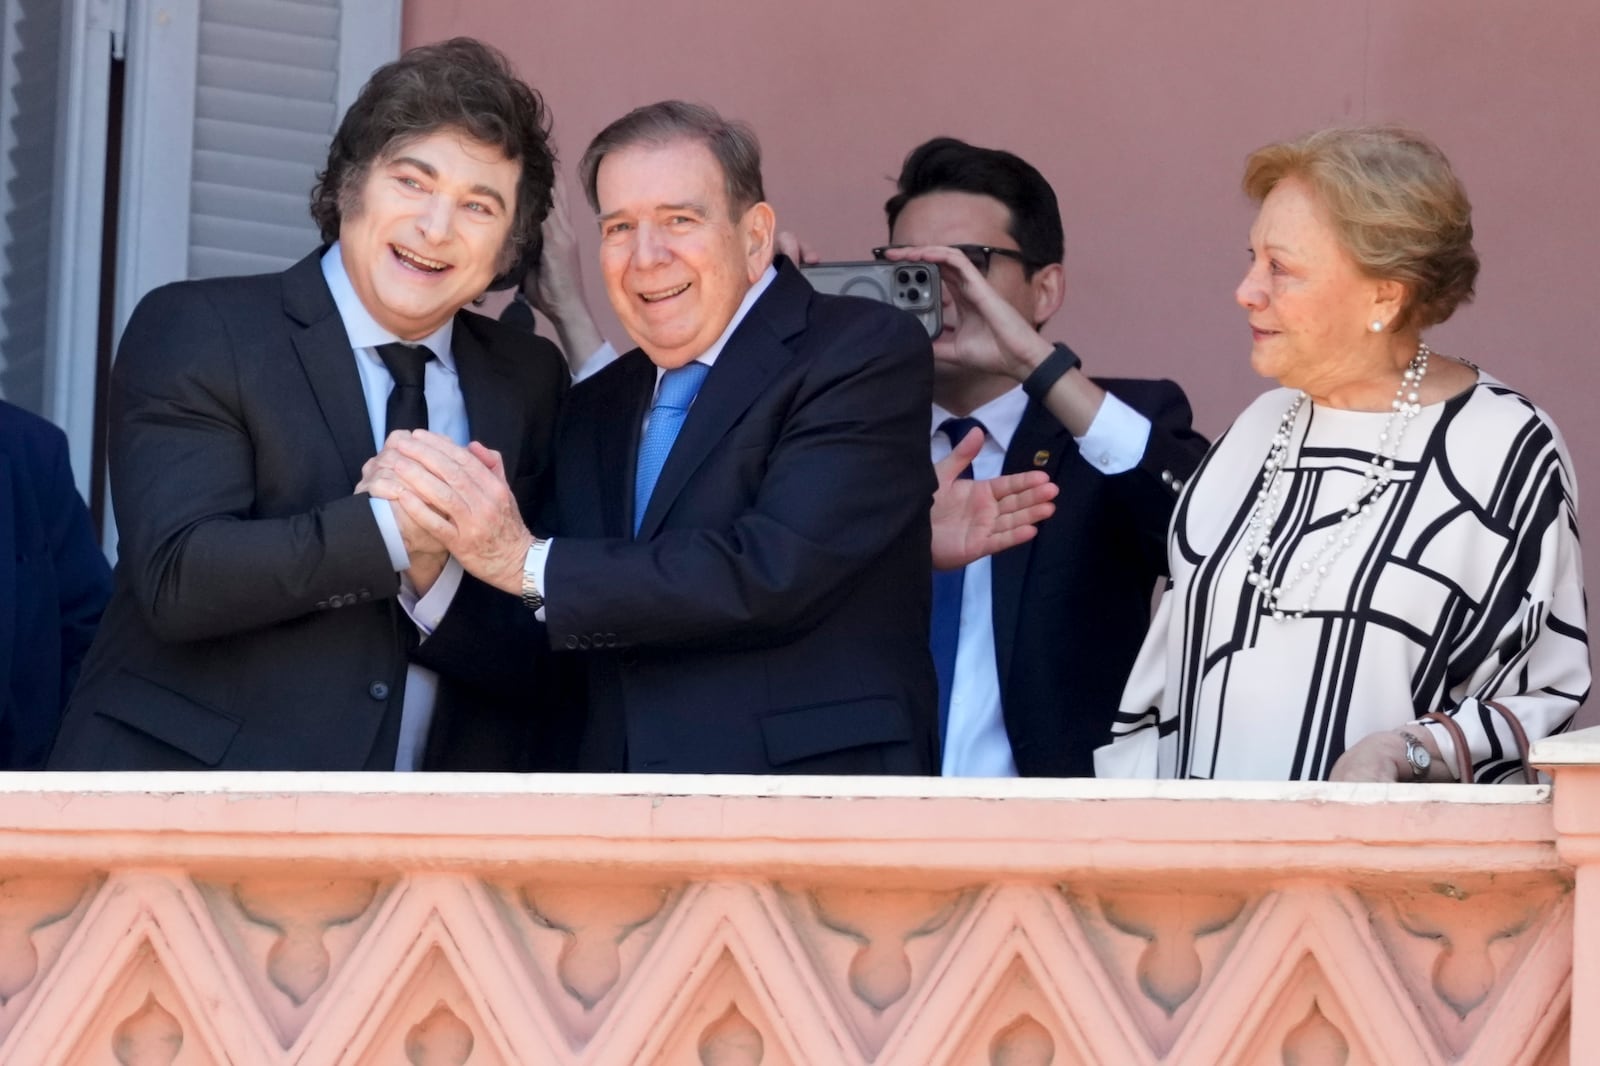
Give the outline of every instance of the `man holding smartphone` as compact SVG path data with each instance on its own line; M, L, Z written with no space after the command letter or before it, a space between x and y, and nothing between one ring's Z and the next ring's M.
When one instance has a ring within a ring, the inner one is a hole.
M945 776L1091 776L1093 748L1107 742L1122 687L1148 625L1152 591L1166 571L1165 533L1176 496L1204 453L1207 442L1190 428L1190 408L1181 388L1169 381L1090 378L1070 347L1043 339L1039 330L1060 309L1065 292L1063 228L1055 192L1037 169L1013 154L941 136L917 147L907 157L886 208L890 243L873 251L878 258L936 263L941 269L944 329L934 341L935 377L930 454L939 461L957 444L981 442L971 468L977 479L1042 469L1060 489L1056 513L1030 541L935 576L932 643L939 681Z

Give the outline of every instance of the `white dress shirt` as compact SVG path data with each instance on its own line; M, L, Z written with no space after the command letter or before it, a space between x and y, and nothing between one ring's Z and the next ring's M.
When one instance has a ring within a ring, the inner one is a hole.
M1018 776L1004 719L994 640L991 557L985 557L965 567L955 664L942 758L942 776L1011 777ZM1121 473L1138 465L1147 444L1151 425L1145 417L1108 393L1086 435L1074 438L1083 457L1104 474ZM969 414L985 427L986 439L972 466L974 478L984 480L1000 476L1007 451L1029 403L1019 384ZM932 408L930 451L934 463L948 457L953 445L938 427L953 415L936 404Z
M776 268L770 265L746 293L725 329L707 350L693 361L712 366L731 337L758 298L766 291L776 277ZM550 549L555 542L554 538L535 544L533 551L534 584L547 602L551 597L551 591L546 584L545 575ZM584 372L576 380L583 380L619 357L609 342L605 342L585 365ZM657 392L665 370L658 366L656 371ZM654 391L651 405L647 406L643 427L648 427L650 407L654 401ZM541 606L535 616L540 620L545 620L545 609Z
M376 349L380 345L401 340L372 317L353 288L343 265L340 245L336 241L321 260L322 269L352 347L373 434L375 451L382 446L385 433L387 404L394 380ZM426 363L424 389L430 429L464 446L470 439L465 407L452 347L453 317L433 333L413 343L428 347L436 357ZM419 597L405 573L411 566L390 501L374 498L370 502L394 569L402 575L399 600L425 640L442 618L460 584L462 570L453 558L426 595ZM407 669L395 770L415 770L422 755L437 696L438 677L434 671L413 663Z

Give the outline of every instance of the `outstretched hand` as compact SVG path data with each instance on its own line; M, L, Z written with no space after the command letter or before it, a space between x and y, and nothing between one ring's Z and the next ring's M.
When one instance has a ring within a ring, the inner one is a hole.
M958 476L976 457L985 441L982 430L974 428L955 446L949 456L934 465L938 483L931 510L933 566L940 570L954 569L1030 540L1037 534L1037 525L1055 512L1054 499L1060 490L1044 471L1029 471L979 481Z

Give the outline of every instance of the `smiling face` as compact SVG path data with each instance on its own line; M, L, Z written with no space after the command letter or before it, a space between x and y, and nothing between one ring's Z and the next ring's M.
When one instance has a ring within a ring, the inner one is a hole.
M1374 279L1363 274L1323 215L1320 204L1304 181L1291 176L1279 182L1265 197L1250 235L1251 267L1236 290L1236 300L1247 312L1252 335L1252 364L1257 373L1319 397L1344 384L1380 374L1392 363L1384 353L1388 334L1372 334L1371 321L1390 323L1398 312L1399 287L1396 282Z
M676 140L663 145L631 145L606 154L599 164L595 184L601 237L600 262L611 304L630 336L656 365L669 369L686 364L705 352L727 328L746 293L772 261L773 213L768 205L759 202L734 219L727 199L723 171L710 149L696 140Z
M373 318L402 339L415 340L433 332L470 301L483 293L502 265L513 218L520 166L497 149L447 129L391 146L388 154L372 163L340 221L339 238L344 265L357 295Z

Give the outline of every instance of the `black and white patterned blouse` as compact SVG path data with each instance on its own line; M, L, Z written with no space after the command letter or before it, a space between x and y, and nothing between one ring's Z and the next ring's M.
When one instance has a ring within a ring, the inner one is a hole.
M1454 716L1467 738L1477 781L1499 781L1520 767L1511 733L1481 700L1498 699L1517 714L1532 740L1565 729L1589 690L1590 673L1574 479L1565 444L1550 418L1520 394L1482 373L1476 385L1446 401L1422 407L1401 439L1393 480L1329 568L1313 601L1303 605L1309 581L1285 593L1285 602L1307 608L1303 618L1276 619L1264 609L1241 545L1271 439L1296 393L1280 388L1258 398L1215 445L1178 502L1168 540L1172 579L1124 692L1114 743L1096 753L1100 775L1249 779L1326 779L1340 754L1370 733L1399 727L1434 709ZM1271 536L1267 572L1277 582L1315 556L1362 482L1388 415L1319 407L1308 400L1298 414L1284 469L1284 502ZM1450 767L1455 747L1444 728L1429 723Z

